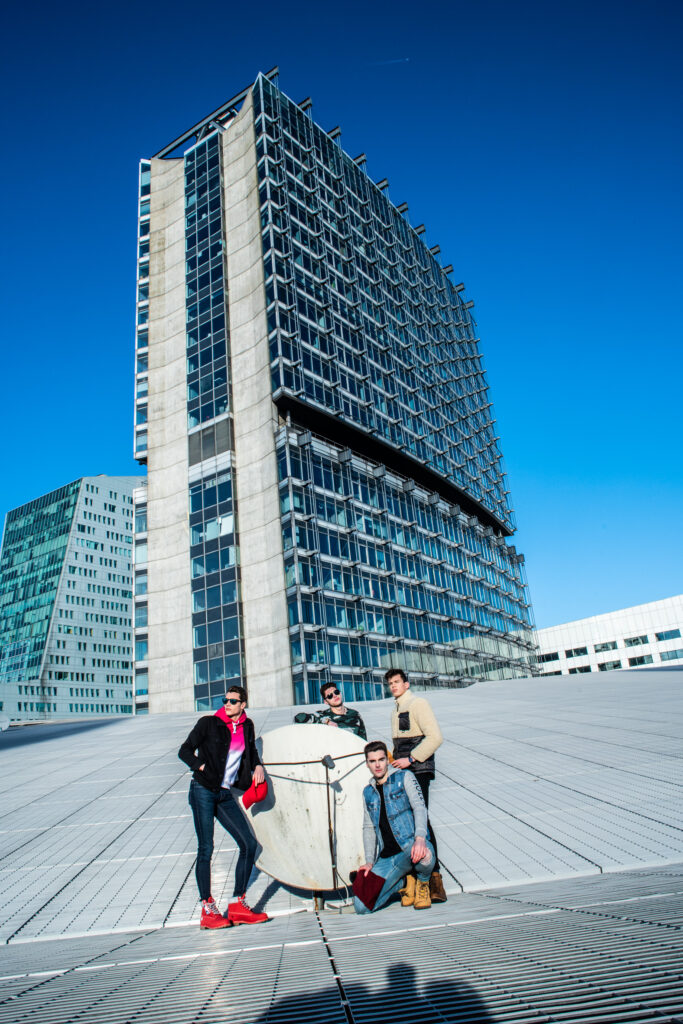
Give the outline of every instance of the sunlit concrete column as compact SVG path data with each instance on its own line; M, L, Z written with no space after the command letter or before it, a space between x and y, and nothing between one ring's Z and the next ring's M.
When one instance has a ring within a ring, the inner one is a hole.
M148 634L149 712L194 710L190 573L189 568L188 461L186 393L184 170L183 159L152 159L151 164L151 222L150 245L148 485Z
M275 443L276 410L271 397L271 386L252 99L248 96L237 118L223 137L225 222L227 235L227 277L230 314L230 351L236 471L236 484L242 588L242 605L247 683L250 705L263 707L290 704L293 698Z

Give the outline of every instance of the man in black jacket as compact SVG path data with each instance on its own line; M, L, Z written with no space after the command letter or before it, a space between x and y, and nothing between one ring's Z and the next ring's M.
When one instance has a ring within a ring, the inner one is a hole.
M266 913L255 913L246 903L246 890L255 860L257 844L246 817L237 804L238 797L233 795L233 786L242 790L265 788L265 775L255 743L254 723L245 715L247 695L243 687L233 686L227 692L223 707L213 715L201 717L179 750L179 757L194 771L188 794L198 840L196 875L202 906L200 928L223 928L234 924L257 923L268 920ZM220 914L211 894L211 859L214 841L214 817L226 829L238 846L239 854L235 871L234 902L229 904L227 917Z

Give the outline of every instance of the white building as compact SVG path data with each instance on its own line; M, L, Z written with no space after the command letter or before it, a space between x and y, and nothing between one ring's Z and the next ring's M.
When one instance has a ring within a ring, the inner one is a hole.
M535 637L539 647L538 666L542 675L572 674L666 665L680 665L683 661L683 594L666 599L647 603L538 630Z

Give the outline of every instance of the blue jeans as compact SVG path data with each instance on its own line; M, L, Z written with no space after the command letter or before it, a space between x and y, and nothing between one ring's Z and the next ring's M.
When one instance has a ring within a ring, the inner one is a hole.
M385 879L384 883L375 903L374 910L380 909L401 886L405 876L410 872L414 870L419 881L428 882L432 872L435 860L435 855L433 847L430 841L426 840L429 861L426 867L421 861L414 865L409 853L403 852L387 858L380 857L374 864L372 868L373 873ZM354 905L356 914L365 914L370 912L363 902L354 896Z
M239 850L235 873L234 896L240 896L245 894L256 856L257 842L244 815L237 804L230 789L223 788L216 794L193 779L190 784L189 803L192 809L198 841L198 848L196 864L196 876L200 899L208 899L211 895L211 860L214 844L214 818L216 818L234 840Z

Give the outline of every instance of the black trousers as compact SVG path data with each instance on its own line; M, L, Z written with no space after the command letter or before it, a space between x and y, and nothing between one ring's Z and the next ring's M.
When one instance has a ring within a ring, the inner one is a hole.
M428 810L429 802L429 787L432 780L430 776L425 772L416 773L414 775L420 787L425 804ZM435 854L435 860L434 871L440 870L436 837L428 817L428 826L431 840Z

